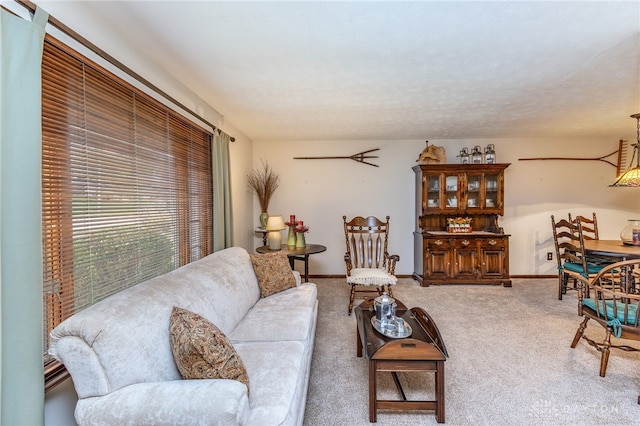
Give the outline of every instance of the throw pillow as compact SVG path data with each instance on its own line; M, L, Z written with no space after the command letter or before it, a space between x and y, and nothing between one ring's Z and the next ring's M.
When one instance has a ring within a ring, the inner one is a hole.
M296 282L289 263L287 255L283 252L279 251L274 253L256 254L250 254L251 261L256 275L261 292L263 298L273 294L296 286Z
M245 384L249 391L249 381L247 372L242 360L222 331L212 323L201 316L188 310L174 306L170 318L170 340L173 356L179 371L184 379L211 379L215 378L237 380Z

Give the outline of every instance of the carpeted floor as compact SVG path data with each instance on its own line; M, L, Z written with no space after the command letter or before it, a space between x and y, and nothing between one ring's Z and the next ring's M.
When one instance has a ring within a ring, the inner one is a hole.
M419 306L427 310L439 327L450 356L445 363L446 424L455 425L625 425L640 424L640 407L637 403L640 392L640 352L611 351L606 378L599 377L600 354L583 340L572 350L570 344L579 323L576 293L572 292L561 301L556 300L556 279L515 279L512 288L493 286L441 286L421 287L412 279L400 279L393 295L409 307ZM356 332L355 315L347 316L348 288L343 279L316 279L319 295L319 314L304 425L308 426L325 425L368 425L368 368L366 358L356 358ZM378 411L377 425L437 425L433 412L406 412ZM433 373L400 375L410 398L433 399ZM398 395L389 374L381 379L380 394L395 399ZM586 334L600 340L604 335L603 328L591 321Z

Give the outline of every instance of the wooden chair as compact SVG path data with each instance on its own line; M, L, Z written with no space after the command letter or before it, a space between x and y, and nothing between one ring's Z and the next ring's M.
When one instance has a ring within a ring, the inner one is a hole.
M593 212L591 218L580 215L578 215L573 219L571 213L568 214L569 221L576 226L579 219L582 228L582 232L584 240L599 240L599 235L596 212ZM619 259L602 256L587 254L587 262L592 264L601 265L607 265L615 262ZM577 284L574 280L574 288Z
M343 216L346 250L345 257L347 282L351 287L348 310L348 314L351 315L356 293L374 295L381 295L385 291L392 297L391 286L396 285L395 266L399 259L399 255L388 255L389 216L386 216L386 221L382 221L372 216L366 218L358 216L347 222L347 217Z
M580 220L581 226L582 226L583 238L587 240L599 240L599 235L597 221L596 213L593 211L591 219L581 215L577 215L573 220L571 213L568 214L569 220L572 224L577 224L577 220Z
M556 252L556 257L558 264L558 277L559 281L558 292L558 299L562 300L563 295L569 289L578 290L579 286L579 281L597 273L602 269L603 265L589 263L585 254L584 241L580 217L575 219L575 224L564 218L557 222L552 214L551 218L554 241ZM574 284L574 288L568 287L569 278L573 278Z
M584 317L571 344L571 348L575 348L581 337L601 353L600 376L605 377L610 350L612 348L628 351L635 351L640 350L625 344L615 345L611 342L611 337L640 341L640 277L638 273L640 269L640 258L631 260L622 261L607 265L597 274L592 279L584 280L579 288L579 303L578 314ZM601 343L595 341L584 335L587 324L591 318L605 328L605 337Z

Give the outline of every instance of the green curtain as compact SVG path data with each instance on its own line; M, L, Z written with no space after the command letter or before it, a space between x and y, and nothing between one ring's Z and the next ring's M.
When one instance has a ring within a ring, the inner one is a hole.
M43 331L41 181L41 64L47 13L38 7L31 22L0 9L0 254L0 318L1 322L0 349L1 380L0 385L0 425L35 425L44 423Z
M231 189L229 148L230 138L227 134L220 132L214 132L212 153L213 163L214 223L213 250L217 251L234 245L232 204Z

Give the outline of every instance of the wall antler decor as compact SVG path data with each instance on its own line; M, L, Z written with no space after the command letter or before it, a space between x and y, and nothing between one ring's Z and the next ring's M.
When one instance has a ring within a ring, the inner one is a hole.
M294 159L349 159L365 164L376 167L380 166L363 160L373 158L378 158L378 156L366 155L372 152L380 150L376 148L357 153L350 156L331 156L309 157L294 157Z

